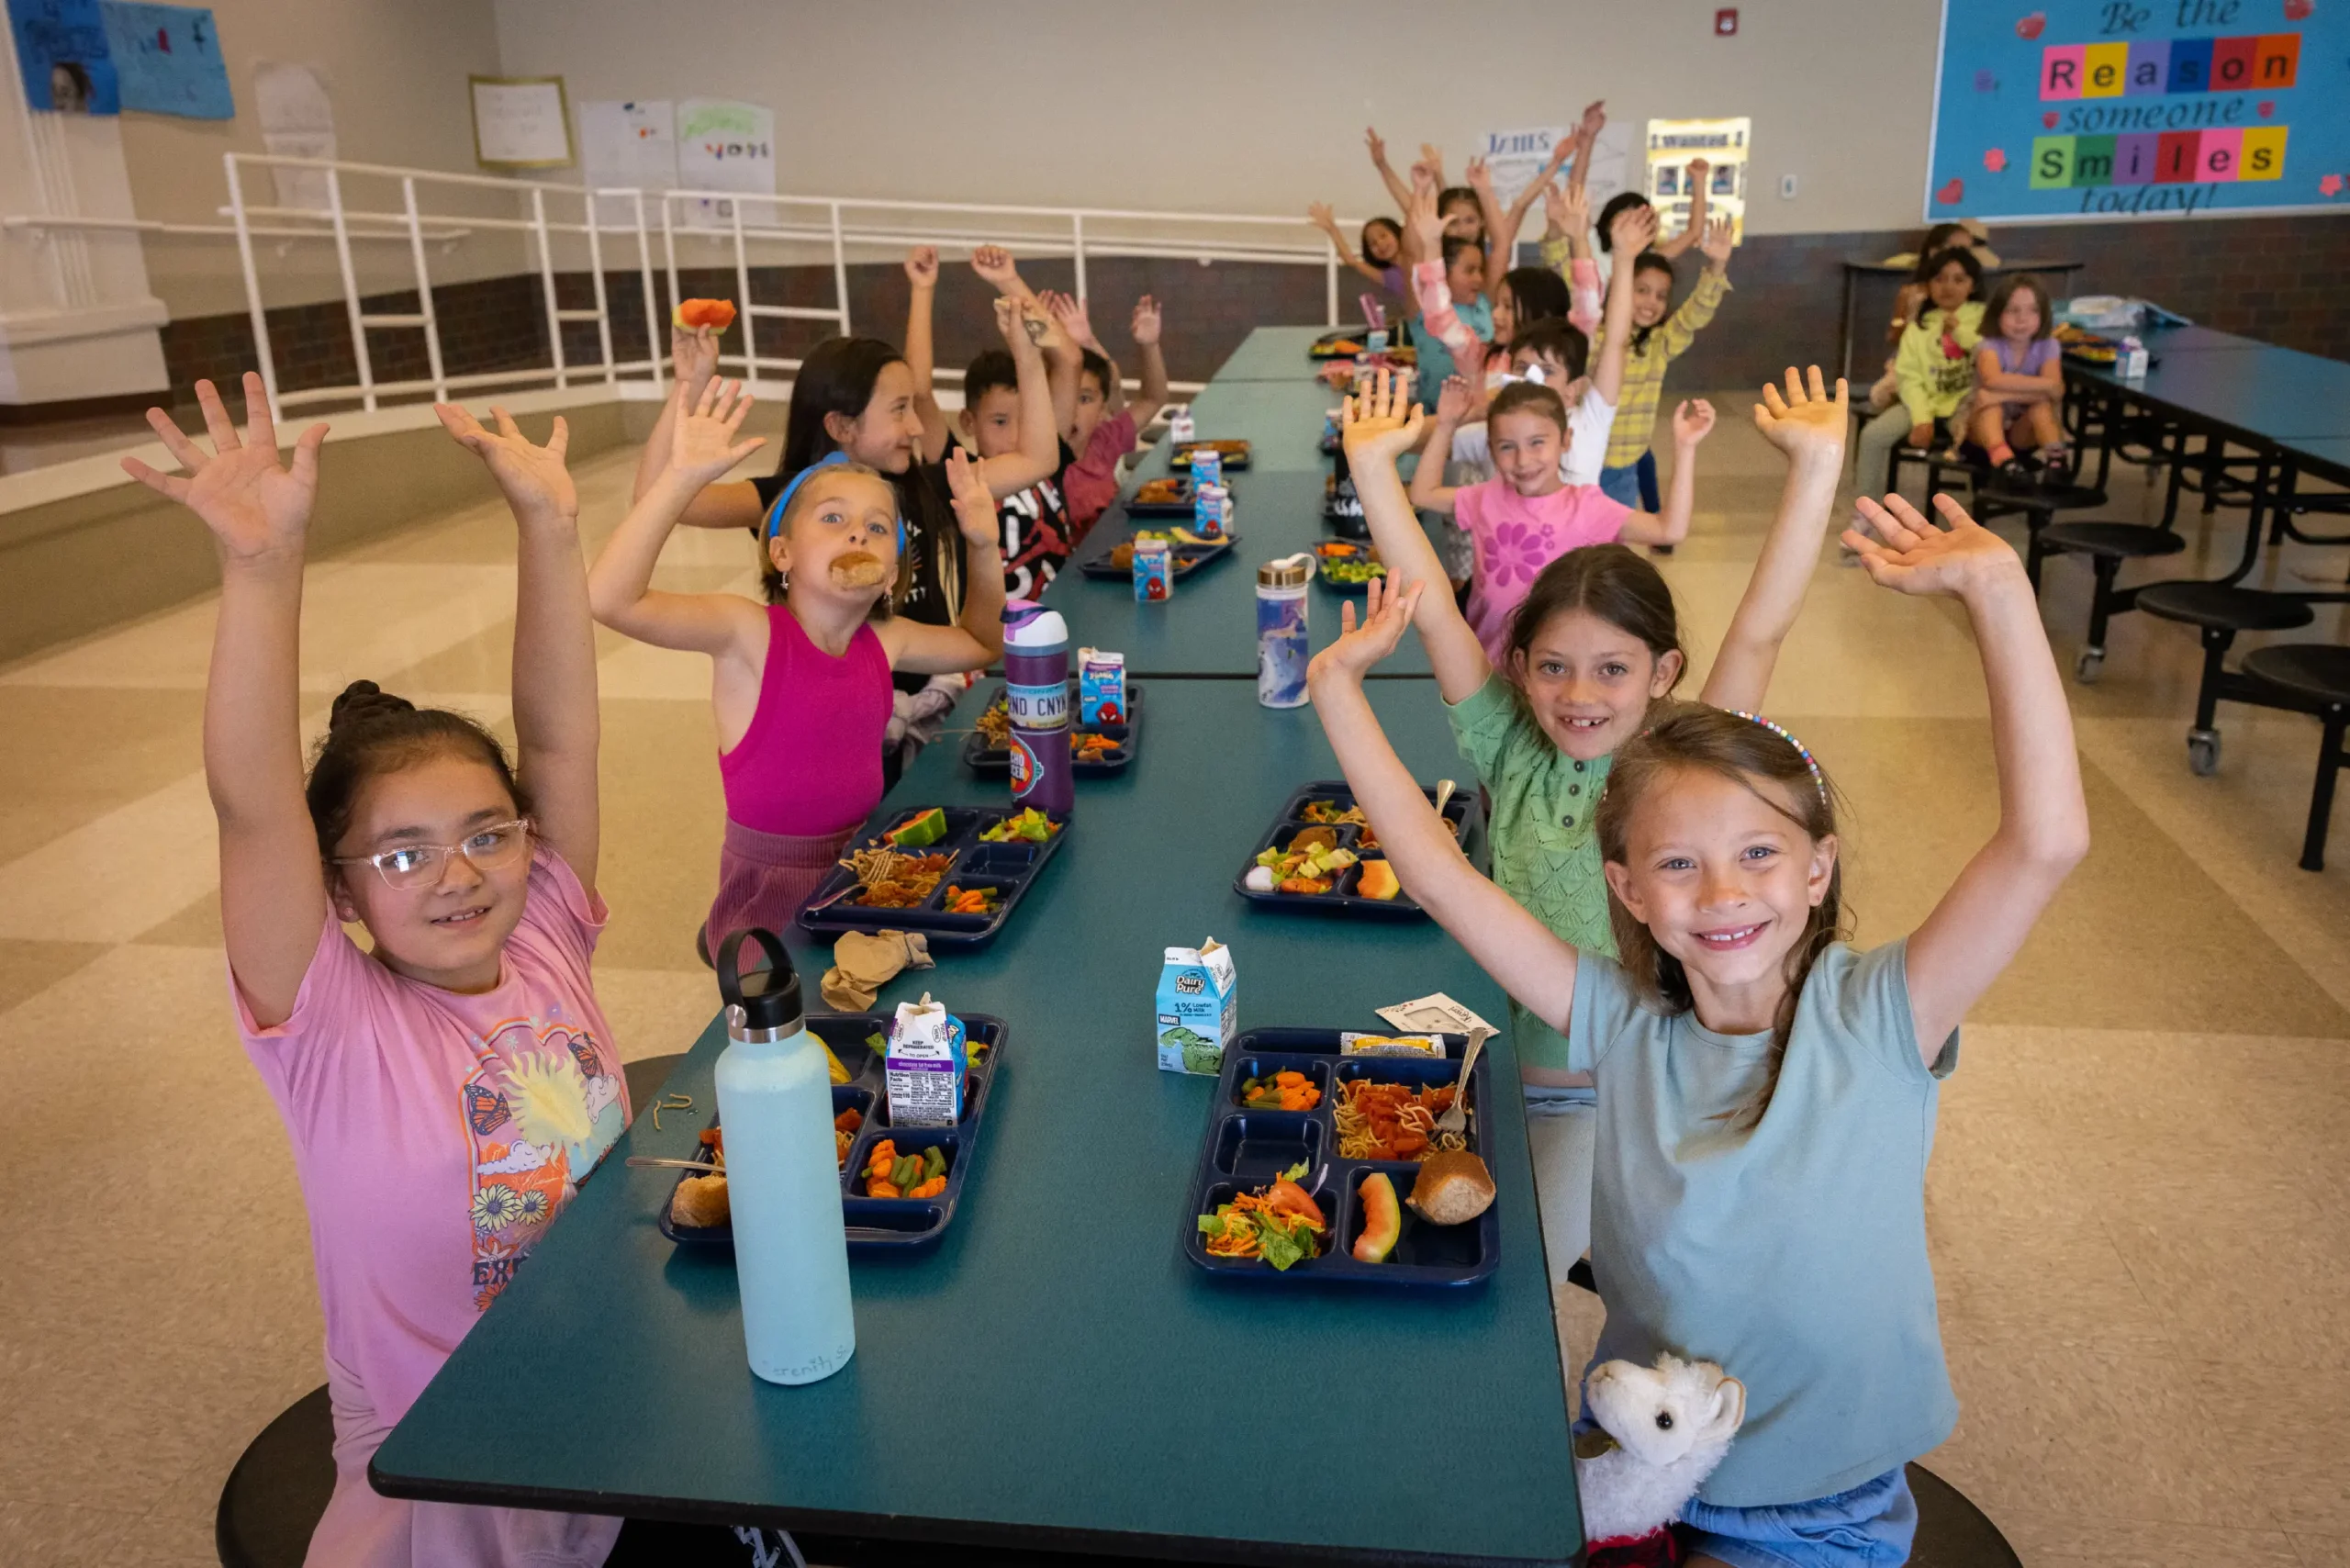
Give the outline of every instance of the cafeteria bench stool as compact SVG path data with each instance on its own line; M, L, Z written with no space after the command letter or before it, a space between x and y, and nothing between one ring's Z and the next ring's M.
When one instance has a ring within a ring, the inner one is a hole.
M1990 1519L1958 1490L1921 1465L1912 1462L1905 1468L1919 1516L1908 1568L2021 1568L2021 1560Z
M215 1549L223 1568L301 1568L314 1530L331 1496L336 1478L331 1450L333 1437L328 1389L323 1383L281 1413L248 1446L229 1475L216 1511Z
M2218 582L2174 581L2150 585L2138 591L2136 608L2152 616L2199 628L2205 654L2194 722L2187 736L2190 770L2206 778L2217 770L2221 739L2215 726L2216 706L2225 689L2242 678L2224 669L2223 659L2239 633L2292 631L2311 624L2315 614L2308 602L2295 597Z
M2350 728L2350 644L2282 644L2258 649L2244 659L2239 678L2221 693L2222 700L2309 713L2322 720L2322 735L2300 868L2311 871L2322 871L2336 774L2350 759L2344 745L2345 730Z
M1973 498L1972 515L1986 527L1995 518L2020 514L2025 520L2028 543L2026 554L2028 570L2038 560L2037 543L2042 532L2053 524L2056 511L2087 510L2107 505L2107 492L2099 487L2065 482L2020 481L2003 474L1989 473L1976 484ZM2031 570L2031 579L2037 590L2038 572Z
M2027 576L2037 591L2042 563L2049 555L2069 554L2087 556L2094 574L2094 588L2086 641L2076 663L2076 678L2083 684L2094 684L2105 655L2105 639L2110 615L2132 609L2143 588L2116 588L2119 567L2127 561L2151 559L2184 552L2186 540L2165 528L2120 521L2086 521L2053 523L2031 533L2026 559Z

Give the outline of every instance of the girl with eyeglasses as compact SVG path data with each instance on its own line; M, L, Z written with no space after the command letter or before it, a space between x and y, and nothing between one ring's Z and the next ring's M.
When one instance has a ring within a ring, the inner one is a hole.
M589 963L608 912L595 891L599 848L597 672L564 421L537 447L500 411L493 432L456 407L437 410L451 434L486 461L518 524L519 578L512 683L518 760L472 718L413 705L360 680L340 694L305 780L297 655L306 544L326 425L304 431L284 466L259 376L246 375L248 431L242 439L210 382L196 385L212 452L186 438L161 409L147 417L185 473L169 476L126 458L131 476L196 512L213 533L222 569L221 603L205 702L204 759L219 829L222 921L239 1030L285 1121L308 1211L334 1425L335 1490L310 1545L309 1561L367 1565L603 1562L621 1525L613 1518L387 1499L367 1483L371 1455L606 1154L630 1116L621 1055L595 994ZM350 923L365 926L372 951L345 935Z

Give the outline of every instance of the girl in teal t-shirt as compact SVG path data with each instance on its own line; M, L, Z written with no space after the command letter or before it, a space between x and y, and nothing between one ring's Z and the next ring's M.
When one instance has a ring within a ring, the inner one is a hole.
M2088 844L2087 812L2068 710L2030 584L2012 550L1943 495L1940 530L1896 496L1861 507L1880 540L1846 533L1874 582L1899 592L1957 598L1983 652L2001 821L1922 924L1905 940L1861 953L1844 943L1834 796L1808 750L1769 721L1695 704L1659 716L1617 752L1596 825L1619 961L1567 944L1469 864L1382 733L1360 684L1427 602L1426 577L1394 577L1309 668L1311 697L1347 778L1405 889L1521 1004L1568 1036L1570 1062L1599 1087L1593 1262L1607 1316L1596 1357L1649 1363L1659 1351L1718 1362L1747 1386L1745 1426L1686 1512L1698 1563L1755 1568L1905 1562L1917 1517L1901 1466L1945 1439L1957 1416L1941 1347L1924 1230L1924 1181L1941 1078L1955 1066L1960 1021L2008 964Z
M1414 616L1459 745L1490 799L1488 834L1494 881L1556 936L1585 951L1614 954L1593 816L1616 750L1646 725L1652 704L1673 692L1686 664L1672 591L1648 559L1617 544L1574 549L1539 567L1512 621L1503 667L1497 668L1449 594L1426 594ZM1789 370L1785 393L1766 386L1756 426L1790 460L1785 487L1747 590L1706 681L1700 700L1729 708L1760 708L1780 645L1798 612L1831 513L1847 421L1843 385L1830 399L1815 367L1807 386ZM1563 1036L1513 1002L1511 1032L1527 1090L1545 1241L1554 1281L1562 1281L1588 1240L1591 1136L1589 1075L1572 1067ZM1404 384L1384 375L1345 407L1342 437L1368 526L1393 580L1444 581L1441 568L1396 473L1396 455L1417 445L1425 420Z

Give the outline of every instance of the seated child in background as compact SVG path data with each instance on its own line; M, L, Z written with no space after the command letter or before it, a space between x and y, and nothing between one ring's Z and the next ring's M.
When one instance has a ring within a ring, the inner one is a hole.
M1726 219L1707 224L1700 245L1707 263L1689 297L1667 319L1674 270L1662 251L1637 252L1633 261L1631 336L1621 393L1600 486L1619 502L1658 510L1658 492L1655 464L1650 446L1665 376L1671 362L1690 346L1697 331L1709 323L1729 290L1726 269L1732 251L1731 227ZM1604 354L1610 328L1603 322L1600 343Z
M733 932L753 924L781 932L883 794L883 741L892 717L892 672L981 671L1002 654L1002 568L995 543L995 503L978 465L957 452L944 466L970 574L957 626L924 625L890 613L907 532L890 477L842 454L804 467L779 491L762 522L760 553L767 603L733 594L655 591L649 585L663 545L695 496L764 442L734 440L751 403L733 384L711 384L693 409L677 409L667 465L605 544L588 576L589 603L598 622L652 645L708 655L727 816L717 889L704 929L705 958Z
M590 965L608 912L596 890L599 852L598 676L562 416L544 448L529 444L501 410L493 434L459 407L438 408L443 427L483 459L508 500L518 532L512 685L516 760L474 719L412 704L357 680L337 696L306 781L299 652L305 559L325 424L305 431L284 468L260 376L247 374L244 440L208 380L196 386L215 450L207 454L156 409L148 418L186 477L124 460L130 476L196 512L214 536L222 568L218 623L205 694L203 762L218 824L221 921L237 1029L285 1124L309 1221L331 1406L333 1490L308 1541L308 1562L356 1568L498 1568L516 1563L586 1568L607 1561L619 1518L387 1498L367 1480L373 1454L597 1168L630 1118L621 1050L599 1005ZM345 933L364 924L372 952Z
M1670 546L1686 537L1693 510L1695 448L1714 426L1714 410L1703 399L1683 403L1673 416L1675 464L1671 493L1662 515L1630 510L1595 486L1569 487L1561 480L1561 459L1568 443L1569 417L1560 395L1545 386L1523 382L1505 386L1492 401L1485 424L1497 477L1457 489L1438 483L1454 431L1470 403L1468 386L1456 376L1447 383L1439 398L1429 442L1408 493L1415 508L1456 516L1473 544L1474 561L1465 617L1494 664L1505 663L1512 614L1543 568L1572 548L1616 542Z
M1493 291L1488 310L1488 330L1482 335L1472 330L1459 311L1444 268L1435 262L1423 262L1415 268L1413 280L1425 330L1417 338L1423 346L1431 336L1443 345L1460 375L1479 398L1497 388L1510 371L1511 346L1518 330L1540 320L1567 319L1572 306L1568 285L1559 274L1539 267L1514 268L1505 273ZM1409 218L1425 252L1435 251L1444 242L1433 192L1417 191Z
M1121 369L1094 334L1085 306L1070 296L1050 296L1047 308L1083 353L1077 409L1065 440L1079 455L1062 475L1062 496L1078 542L1119 493L1118 463L1135 450L1140 428L1156 416L1168 398L1168 376L1160 344L1161 311L1152 296L1142 296L1134 308L1129 330L1141 356L1141 392L1137 401L1126 398Z
M1880 379L1871 386L1866 408L1873 414L1892 406L1899 398L1896 360L1901 336L1916 317L1926 297L1926 284L1932 262L1948 247L1966 245L1969 236L1966 228L1956 221L1931 226L1918 251L1887 258L1886 265L1908 265L1911 274L1899 286L1884 340L1886 353ZM1986 267L1992 264L1986 247L1977 250L1977 259Z
M1361 228L1360 253L1348 243L1328 204L1317 202L1308 205L1309 222L1325 233L1342 263L1401 302L1409 297L1402 263L1403 230L1396 219L1382 216L1368 219Z
M2018 476L2029 476L2030 465L2016 453L2019 445L2036 452L2041 465L2053 476L2070 471L2059 410L2065 392L2060 347L2053 336L2053 308L2044 286L2033 275L2024 274L2007 278L1995 288L1983 308L1983 320L1992 324L1993 334L1982 336L1975 352L1975 387L1968 430L1974 444L1984 449L1992 464Z
M1428 248L1441 257L1441 289L1422 294L1423 309L1428 297L1441 298L1449 305L1459 329L1466 333L1472 363L1462 370L1444 340L1429 330L1414 334L1417 359L1417 396L1426 404L1432 404L1445 379L1454 375L1481 375L1483 347L1494 340L1493 311L1483 294L1486 274L1484 251L1475 239L1445 231L1440 207L1436 209L1438 229L1416 220L1406 228L1407 236L1427 235ZM1429 195L1425 191L1416 193L1416 204L1424 209ZM1434 268L1439 263L1431 262L1420 264Z
M1045 300L1021 279L1010 252L997 245L977 247L971 260L972 269L1042 325L1039 341L1046 368L1058 454L1053 475L999 499L1005 594L1035 600L1067 560L1076 538L1061 485L1077 454L1060 433L1073 427L1080 397L1082 353ZM975 359L966 372L957 432L964 445L984 460L1023 449L1024 403L1017 384L1016 366L1005 351L990 350Z
M1708 163L1705 159L1694 159L1686 168L1691 183L1692 204L1688 224L1672 240L1654 242L1645 253L1651 252L1671 263L1701 241L1707 227L1707 192ZM1626 190L1610 198L1601 208L1596 222L1597 244L1605 260L1597 264L1604 277L1612 277L1613 268L1620 254L1611 242L1613 221L1624 210L1653 207L1646 196L1637 191Z
M1955 437L1949 422L1969 398L1974 383L1973 352L1980 337L1984 307L1980 299L1981 266L1968 249L1952 246L1932 258L1919 312L1905 329L1895 357L1899 402L1876 415L1861 431L1855 461L1856 484L1864 491L1881 487L1890 490L1890 459L1894 446L1905 441L1919 451L1946 448Z

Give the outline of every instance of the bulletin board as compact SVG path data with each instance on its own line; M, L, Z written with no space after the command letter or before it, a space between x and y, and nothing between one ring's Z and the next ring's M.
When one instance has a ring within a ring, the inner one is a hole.
M1924 217L1929 222L1959 216L2013 220L2075 220L2251 211L2321 210L2350 202L2350 6L2333 0L1944 0Z

